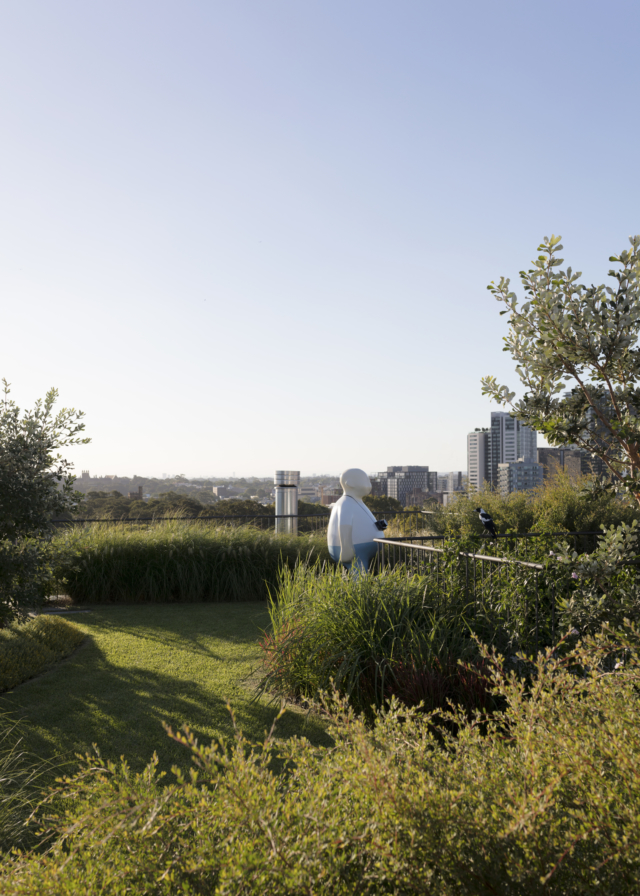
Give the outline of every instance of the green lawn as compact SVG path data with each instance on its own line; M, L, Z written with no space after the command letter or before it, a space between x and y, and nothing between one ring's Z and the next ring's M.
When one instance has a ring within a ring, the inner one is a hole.
M255 700L255 687L261 656L257 640L269 623L265 603L200 603L196 604L103 606L85 614L74 614L67 617L87 631L88 637L72 656L46 672L0 697L0 708L24 720L27 748L44 757L85 752L96 742L103 756L116 759L123 754L136 771L157 751L162 769L169 770L173 763L186 764L186 752L167 737L162 728L163 720L175 727L188 723L200 739L209 742L213 736L233 732L226 702L232 703L238 725L248 737L261 738L278 710L265 699ZM303 735L319 745L331 743L319 718L292 709L277 723L280 736Z

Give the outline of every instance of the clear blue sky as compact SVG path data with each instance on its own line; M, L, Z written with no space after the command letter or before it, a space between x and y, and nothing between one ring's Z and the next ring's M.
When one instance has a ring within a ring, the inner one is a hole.
M503 274L516 278L545 234L562 233L566 259L590 281L605 280L609 257L640 229L637 165L640 5L636 2L476 2L338 0L1 0L0 7L0 288L2 311L0 374L12 381L15 400L27 406L54 384L64 404L83 409L92 444L70 453L77 467L99 474L270 475L276 467L335 473L352 464L376 471L390 464L427 464L441 470L466 468L466 432L487 423L493 407L480 391L480 376L489 373L514 386L513 366L501 349L506 324L485 284Z

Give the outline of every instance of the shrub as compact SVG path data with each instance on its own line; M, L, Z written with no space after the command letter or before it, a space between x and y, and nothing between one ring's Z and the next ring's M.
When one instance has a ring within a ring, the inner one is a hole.
M57 661L71 654L85 637L85 633L77 626L57 616L42 615L25 623L15 623L0 631L0 692L5 691L36 675Z
M599 532L601 525L616 526L622 523L631 524L634 519L640 520L640 510L631 502L600 486L596 480L585 476L574 482L567 474L560 472L540 488L527 493L517 492L506 495L486 489L479 493L461 493L454 502L430 517L430 524L436 532L454 537L483 536L484 531L475 509L481 505L493 518L499 533L511 532L521 534L532 531L541 533L562 532Z
M33 410L23 412L9 397L9 384L4 379L0 402L0 627L7 619L25 617L32 608L44 599L51 572L51 555L48 542L52 531L51 515L71 510L77 504L70 472L73 465L55 453L61 447L86 443L89 439L79 438L85 425L80 421L84 414L73 409L62 409L55 415L53 410L58 396L57 389L51 389L44 400L37 401Z
M300 557L328 557L325 536L296 537L278 536L248 527L218 527L204 522L168 521L147 527L133 527L126 525L94 524L80 530L68 530L58 535L55 544L60 556L57 569L58 576L65 580L64 589L77 603L197 601L249 601L266 599L268 587L275 585L280 565L293 566Z
M604 531L595 550L590 554L579 554L566 543L561 546L546 563L552 569L563 596L559 602L561 625L564 631L575 629L582 634L597 631L604 622L616 628L623 624L625 618L640 623L640 582L638 578L638 538L640 530L635 519L631 527L624 524Z
M529 682L506 673L498 659L489 657L493 687L507 708L482 725L462 712L450 714L459 732L455 738L437 720L396 705L376 717L373 728L334 700L330 711L336 747L321 752L303 739L247 744L239 734L235 742L201 746L188 731L175 737L189 749L194 767L167 786L152 761L145 772L134 776L125 763L115 765L90 756L78 774L61 782L57 797L63 797L64 810L44 820L55 841L47 855L18 855L5 863L0 886L7 896L98 893L123 894L215 893L221 896L320 894L328 896L435 893L439 896L556 896L624 896L636 892L640 866L640 740L633 735L640 725L638 632L595 637L561 656L551 650L532 668ZM274 759L285 763L285 772L276 772Z
M300 565L294 570L284 570L276 593L270 604L271 629L262 640L267 669L262 688L287 698L314 699L320 691L334 687L349 698L353 707L368 714L372 704L380 706L394 693L411 704L424 699L429 709L444 705L453 695L460 695L471 705L478 688L478 674L456 665L460 659L473 664L479 655L462 595L443 594L437 583L420 576L409 576L403 567L382 570L378 575L364 574L354 577L333 566ZM474 629L492 637L486 618L479 614L473 617Z

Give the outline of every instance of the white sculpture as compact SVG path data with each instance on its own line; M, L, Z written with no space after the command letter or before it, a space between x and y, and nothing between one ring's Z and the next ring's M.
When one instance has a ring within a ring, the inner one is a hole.
M338 500L332 509L328 527L328 548L332 559L343 564L348 569L355 568L366 571L371 560L377 551L377 546L374 542L374 538L384 537L383 532L387 523L383 521L378 522L362 499L371 492L371 481L362 469L352 468L344 471L340 478L344 493Z

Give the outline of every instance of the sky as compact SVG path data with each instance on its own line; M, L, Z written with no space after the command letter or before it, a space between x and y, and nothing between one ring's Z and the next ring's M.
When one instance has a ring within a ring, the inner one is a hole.
M77 469L96 475L269 476L276 468L333 474L353 465L374 472L390 465L425 464L436 470L466 469L466 433L489 422L494 405L480 393L483 374L515 387L514 363L501 348L507 325L486 285L504 275L515 281L545 235L562 234L565 259L591 283L606 280L609 257L640 231L640 185L637 177L640 4L623 0L540 0L533 2L385 0L0 0L0 369L20 407L29 407L53 385L60 390L60 405L84 410L89 445L64 450Z

